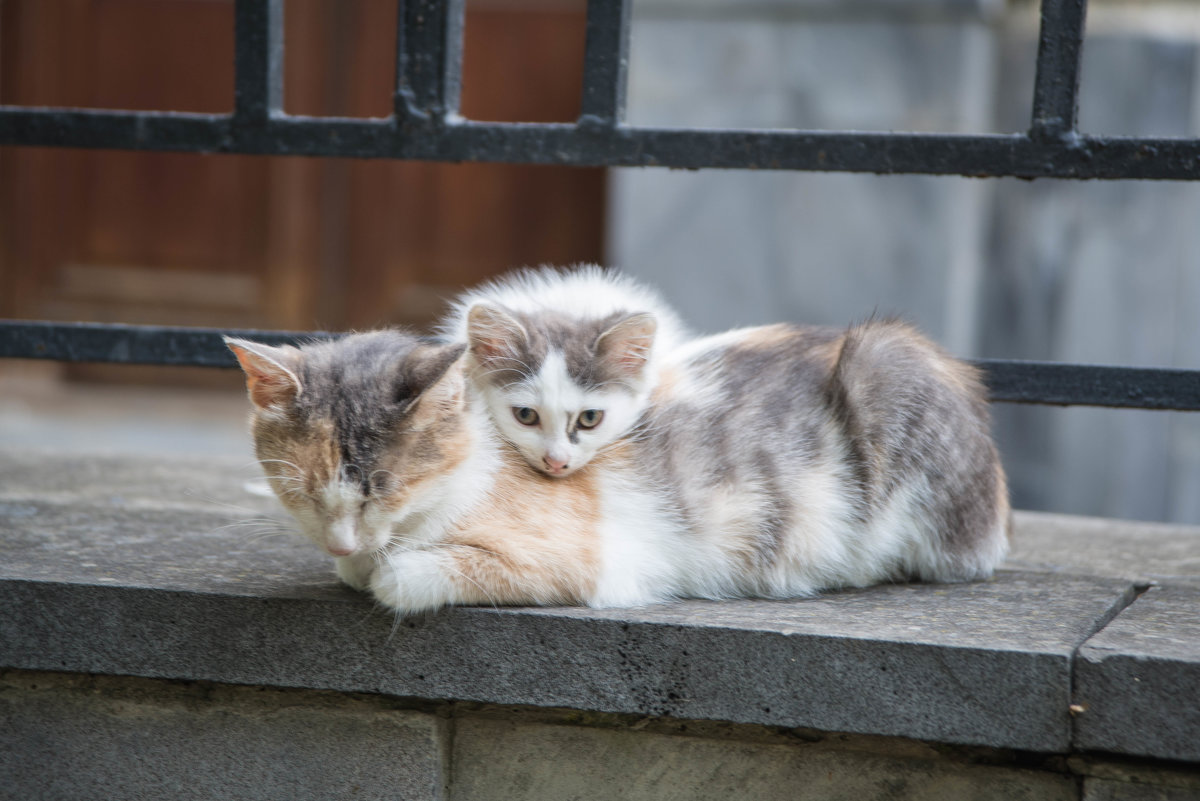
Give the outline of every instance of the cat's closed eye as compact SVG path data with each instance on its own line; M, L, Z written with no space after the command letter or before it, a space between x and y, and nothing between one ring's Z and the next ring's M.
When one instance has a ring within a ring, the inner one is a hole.
M513 407L512 411L516 420L523 425L528 426L534 426L538 424L540 419L536 410L529 407Z
M578 418L578 428L588 430L596 428L603 420L604 414L603 410L589 409L581 412Z

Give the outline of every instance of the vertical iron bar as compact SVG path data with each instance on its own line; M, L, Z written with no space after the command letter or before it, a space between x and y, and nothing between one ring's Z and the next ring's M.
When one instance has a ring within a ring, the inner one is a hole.
M618 124L624 121L629 53L630 19L631 0L587 0L586 44L580 122L597 122L608 125Z
M436 122L457 114L460 98L463 49L462 43L465 0L400 0L398 19L396 88L394 99L394 111L399 122Z
M273 113L281 110L283 89L283 0L237 0L235 10L235 118L242 122L264 122Z
M1042 0L1040 28L1030 136L1043 139L1065 138L1076 131L1081 63L1087 0Z
M243 148L253 141L265 138L267 125L271 116L282 111L283 91L283 0L235 0L235 105L230 134Z

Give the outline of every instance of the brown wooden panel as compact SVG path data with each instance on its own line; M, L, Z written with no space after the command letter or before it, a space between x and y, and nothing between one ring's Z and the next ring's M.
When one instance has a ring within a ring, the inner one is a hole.
M399 322L425 324L440 310L440 297L515 265L599 260L602 255L604 172L565 168L11 148L0 149L0 311L5 316L293 328L335 328ZM0 5L0 102L223 112L232 107L233 59L232 0L4 0ZM469 4L462 112L477 119L571 120L578 113L584 25L583 0ZM383 116L391 113L396 4L379 0L304 0L286 3L285 108L293 114Z
M445 165L359 162L350 164L347 195L350 206L347 237L351 267L346 291L347 323L360 327L394 321L423 326L441 309L441 299L462 288L516 266L603 260L604 170L508 165ZM571 121L579 114L585 21L583 0L550 2L469 3L465 29L461 114L474 120ZM381 19L363 15L356 36L357 111L366 112L390 92L391 27Z
M579 116L585 35L586 0L555 0L551 2L485 2L468 2L468 14L465 25L462 112L467 118L492 121L566 122L575 120Z

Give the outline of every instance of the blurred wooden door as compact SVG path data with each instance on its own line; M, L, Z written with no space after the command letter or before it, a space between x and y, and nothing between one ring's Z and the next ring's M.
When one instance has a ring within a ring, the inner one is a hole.
M20 148L0 148L0 312L3 316L167 324L333 329L394 323L425 324L438 312L445 294L516 265L602 260L606 178L602 170L498 165L448 165L378 161ZM0 103L229 113L233 103L233 0L3 0L0 4ZM577 117L584 31L584 0L482 1L468 4L462 112L470 119L564 121ZM294 0L286 4L286 111L302 115L387 116L392 104L396 3L383 0Z

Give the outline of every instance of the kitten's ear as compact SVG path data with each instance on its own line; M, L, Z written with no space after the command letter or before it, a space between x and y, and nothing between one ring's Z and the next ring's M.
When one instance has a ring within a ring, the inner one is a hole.
M418 418L430 414L442 414L459 410L465 402L465 381L461 358L465 350L461 345L448 346L431 346L420 348L409 357L410 369L405 383L410 390L414 387L418 388L417 394L409 403L409 407L416 406Z
M657 328L657 321L651 313L636 313L623 318L600 334L594 345L598 360L620 375L630 378L640 377L648 362Z
M501 308L484 303L477 303L468 310L468 348L478 363L482 365L502 359L514 358L519 348L527 342L527 333L521 323Z
M224 341L233 352L245 374L249 396L253 404L260 409L282 406L292 401L300 394L301 384L295 372L300 356L299 350L291 346L275 347L224 336Z

